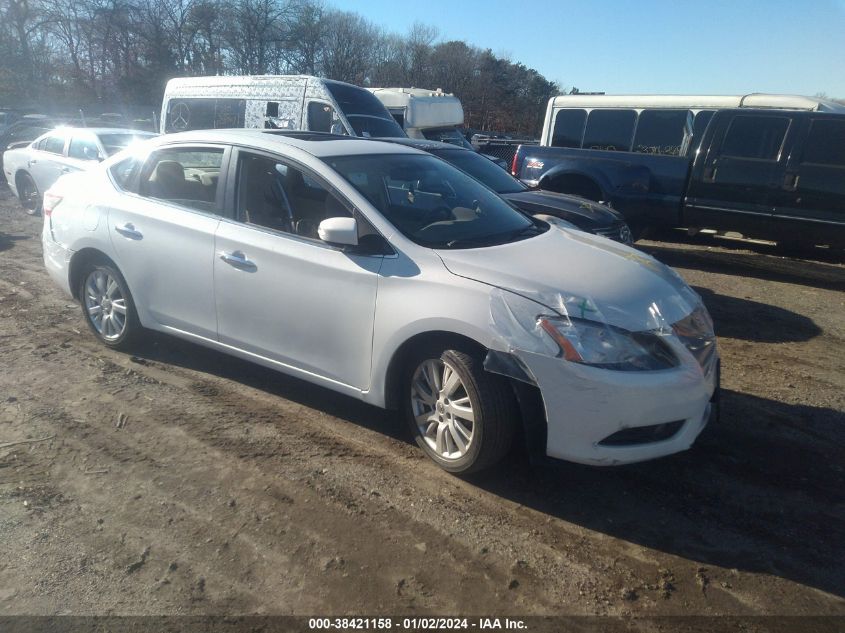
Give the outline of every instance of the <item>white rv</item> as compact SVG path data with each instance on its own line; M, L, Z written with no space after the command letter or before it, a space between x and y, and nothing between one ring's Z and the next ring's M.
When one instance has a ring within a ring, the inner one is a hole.
M366 90L350 84L306 75L261 75L257 76L220 76L175 78L167 83L161 111L160 133L182 132L187 130L227 128L257 128L309 130L363 137L402 137L406 136L382 103Z
M424 139L449 143L472 149L470 145L458 128L464 124L464 114L460 100L452 94L445 93L440 89L435 91L417 88L368 88L386 108L410 138Z

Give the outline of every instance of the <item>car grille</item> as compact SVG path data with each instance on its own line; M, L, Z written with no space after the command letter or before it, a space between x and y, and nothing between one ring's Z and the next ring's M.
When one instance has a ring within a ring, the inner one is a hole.
M622 223L606 228L593 229L593 233L628 245L632 244L630 229L625 223Z

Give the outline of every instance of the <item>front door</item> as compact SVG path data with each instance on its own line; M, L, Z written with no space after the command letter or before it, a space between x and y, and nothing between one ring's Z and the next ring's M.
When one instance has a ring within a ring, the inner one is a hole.
M217 333L212 277L212 262L214 255L214 233L219 223L222 204L221 170L225 164L227 149L214 146L180 146L160 149L151 155L142 169L137 194L120 195L110 209L108 220L112 242L118 257L118 264L128 283L141 315L157 325L214 339Z
M232 217L221 222L215 238L214 282L220 342L275 361L307 377L314 376L361 390L369 389L374 314L381 256L362 255L323 243L316 234L320 221L329 217L350 216L349 208L313 173L271 155L239 150L233 177Z
M688 193L685 221L686 225L753 233L768 230L772 215L772 190L783 176L793 135L790 117L782 114L738 113L724 117L715 133L702 167L694 172Z

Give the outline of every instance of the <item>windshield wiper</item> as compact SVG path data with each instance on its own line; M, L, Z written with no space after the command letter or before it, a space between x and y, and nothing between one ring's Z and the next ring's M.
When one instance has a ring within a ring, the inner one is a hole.
M447 247L452 248L462 246L470 246L474 245L478 246L508 243L514 239L522 236L535 235L542 233L544 229L532 223L525 227L509 232L495 234L479 237L460 238L452 240L446 243Z

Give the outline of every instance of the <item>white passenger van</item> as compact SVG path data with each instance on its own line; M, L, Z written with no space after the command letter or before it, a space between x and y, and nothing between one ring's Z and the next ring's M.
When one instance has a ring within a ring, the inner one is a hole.
M161 134L199 129L238 128L256 128L308 130L362 137L405 137L405 134L381 102L365 89L350 84L306 75L260 75L256 76L219 76L174 78L167 83L162 105L160 128Z
M460 100L452 94L444 93L441 89L433 90L414 88L388 87L390 88L368 88L384 105L410 138L423 139L448 143L471 149L473 149L459 128L464 122L464 113Z
M715 110L730 108L770 108L821 111L835 110L837 106L821 99L800 96L754 93L743 95L612 95L577 94L556 96L549 100L540 144L545 146L633 152L666 155L683 155L691 140L699 140Z

